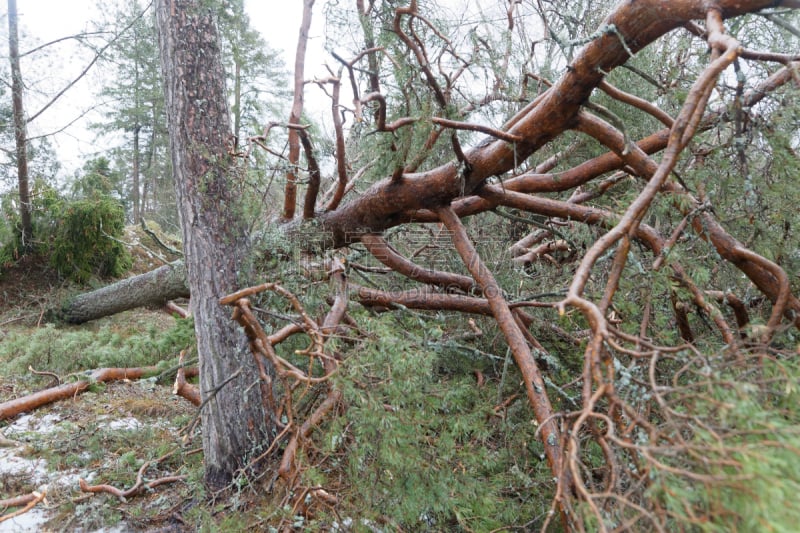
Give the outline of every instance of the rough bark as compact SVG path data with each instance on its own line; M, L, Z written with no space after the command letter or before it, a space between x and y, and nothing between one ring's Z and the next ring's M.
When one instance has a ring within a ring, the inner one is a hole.
M156 14L174 178L181 221L184 250L199 354L205 481L212 490L223 489L258 450L269 446L273 433L258 387L251 386L259 374L244 337L218 299L238 289L243 260L249 247L239 202L230 183L237 173L227 149L232 135L217 32L208 3L198 0L156 0Z
M182 261L177 261L147 273L125 279L97 290L74 297L63 304L59 317L70 323L78 324L138 307L164 305L169 300L189 296L185 267Z

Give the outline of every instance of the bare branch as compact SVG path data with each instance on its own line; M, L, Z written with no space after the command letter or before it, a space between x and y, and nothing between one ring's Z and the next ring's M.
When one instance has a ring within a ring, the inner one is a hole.
M116 35L99 50L81 73L63 88L48 102L37 112L27 118L27 122L30 123L43 113L61 97L66 92L85 76L94 64L103 56L104 52L130 29L145 12L149 9L150 5L148 4L139 16L136 17Z

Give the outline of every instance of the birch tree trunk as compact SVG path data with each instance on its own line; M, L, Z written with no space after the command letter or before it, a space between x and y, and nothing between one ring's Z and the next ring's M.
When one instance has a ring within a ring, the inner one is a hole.
M200 359L200 379L206 484L213 490L224 488L247 462L270 444L273 432L257 386L252 386L259 378L244 335L231 319L229 310L218 305L219 299L237 289L248 242L237 195L231 185L236 170L226 148L231 134L218 34L212 18L212 11L203 0L156 0L156 12L174 177L182 229L183 243Z

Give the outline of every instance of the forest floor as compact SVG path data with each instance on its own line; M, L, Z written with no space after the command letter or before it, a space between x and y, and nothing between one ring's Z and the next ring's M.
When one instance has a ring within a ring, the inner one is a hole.
M93 384L86 392L0 422L0 496L0 500L46 491L46 498L20 516L0 522L0 532L36 531L175 531L192 530L205 521L196 514L208 512L198 506L202 475L199 431L195 422L197 409L185 399L172 395L172 377ZM8 354L15 353L11 346L26 338L34 339L47 327L48 313L67 295L86 289L60 282L58 275L39 257L31 256L0 270L0 403L51 387L57 378L25 372ZM164 311L143 309L126 312L82 326L62 326L72 333L106 331L123 338L127 332L148 328L156 332L172 329L177 321ZM143 472L145 483L165 476L182 475L187 478L165 484L124 500L111 494L81 491L79 478L90 484L105 484L125 490L133 486L144 461L153 461ZM38 354L39 371L65 368L64 361L50 360L50 354ZM155 267L145 254L134 253L135 265L129 275ZM0 507L0 518L20 509ZM80 368L70 374L75 375L94 368ZM76 362L86 354L74 353Z

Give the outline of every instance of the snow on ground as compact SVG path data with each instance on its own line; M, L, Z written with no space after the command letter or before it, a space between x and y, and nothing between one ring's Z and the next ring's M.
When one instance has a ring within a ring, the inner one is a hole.
M70 472L60 471L49 473L45 459L41 458L23 456L24 446L13 448L0 448L0 479L7 476L26 481L26 485L35 486L39 492L48 492L65 489L73 489L78 486L79 478L86 479L90 484L96 475L92 472L74 470ZM42 435L52 433L58 429L58 424L62 419L59 415L51 413L46 415L27 414L20 416L2 431L7 439L16 440L30 433ZM0 523L0 533L38 533L56 531L45 527L45 523L51 518L45 501L29 511L12 519ZM137 430L144 424L133 416L109 421L105 426L113 430ZM123 525L112 528L103 528L92 533L121 533L126 530Z

